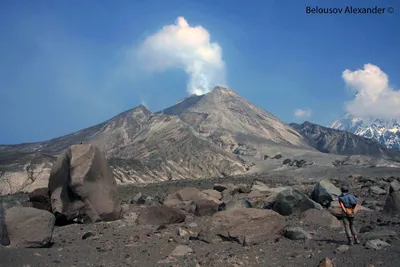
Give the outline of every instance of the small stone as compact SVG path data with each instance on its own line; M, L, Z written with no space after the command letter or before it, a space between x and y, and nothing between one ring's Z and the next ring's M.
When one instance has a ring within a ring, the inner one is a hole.
M82 240L84 240L92 236L94 236L94 233L90 232L85 233L82 237Z
M286 229L285 236L287 238L293 240L306 240L311 239L311 238L310 234L303 229L299 227L292 227L294 228L290 228Z
M178 230L178 235L182 237L187 236L189 234L188 231L184 230L186 229L180 228Z
M343 253L347 252L350 248L348 245L342 245L338 247L337 250L338 252Z
M190 247L183 245L179 245L172 251L171 256L185 256L189 254L193 251Z
M318 266L321 267L333 267L333 263L332 260L331 260L327 257L325 258L321 261L320 262Z

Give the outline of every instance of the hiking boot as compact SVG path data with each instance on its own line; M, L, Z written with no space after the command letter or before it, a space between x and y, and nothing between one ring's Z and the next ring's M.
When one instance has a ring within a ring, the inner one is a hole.
M348 242L349 247L350 246L354 245L354 243L352 239L349 239Z
M360 242L358 238L355 238L355 244L360 244Z

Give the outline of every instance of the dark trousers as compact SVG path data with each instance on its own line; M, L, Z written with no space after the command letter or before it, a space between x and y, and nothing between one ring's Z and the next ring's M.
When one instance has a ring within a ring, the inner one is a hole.
M357 234L354 225L354 217L344 216L343 221L344 226L346 235L349 240L353 238L351 237L357 237Z

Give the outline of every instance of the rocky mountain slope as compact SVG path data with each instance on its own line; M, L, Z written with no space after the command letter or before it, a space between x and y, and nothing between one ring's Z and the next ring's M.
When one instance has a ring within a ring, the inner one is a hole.
M260 156L268 147L272 146L281 145L291 147L304 148L310 150L315 150L308 145L300 134L268 112L254 105L234 92L233 90L220 87L216 87L213 91L207 94L199 96L192 96L184 99L175 105L160 112L166 114L179 116L184 121L190 125L203 136L206 137L226 150L242 155L253 156Z
M330 127L334 129L343 130L347 131L354 134L364 137L376 140L384 146L393 149L400 150L400 125L396 119L392 119L386 120L376 118L368 120L363 120L359 118L353 118L350 114L346 114L341 118L333 123Z
M12 193L22 190L30 191L36 188L46 186L51 166L59 154L73 144L86 143L94 144L102 150L111 166L118 183L146 183L182 179L195 179L215 177L224 177L263 171L279 170L284 167L279 159L264 160L266 156L283 155L288 158L301 159L311 163L320 159L330 166L335 159L330 158L322 159L326 154L320 153L321 147L314 148L314 143L290 126L284 123L266 111L254 105L231 90L226 88L217 87L211 92L201 96L190 96L175 105L160 112L153 113L143 106L126 111L102 123L67 135L42 142L14 145L0 145L0 195ZM355 147L368 146L364 148L356 148L364 155L374 155L381 149L374 143L356 142ZM343 154L344 148L326 149L324 152ZM384 166L393 165L385 162ZM389 154L383 150L382 155Z
M163 181L173 179L189 179L232 175L245 172L250 166L235 155L223 150L202 137L188 125L175 116L170 116L158 114L153 114L142 105L134 109L129 110L101 124L61 137L40 143L0 146L0 194L14 193L20 190L31 190L46 185L50 169L57 155L72 145L83 142L93 144L99 147L105 154L119 183Z
M293 123L289 125L299 131L304 137L308 139L311 145L320 151L326 153L330 153L344 155L360 155L376 157L391 158L400 158L400 152L385 147L375 140L356 135L342 130L333 129L314 124L307 121L302 124L297 124Z

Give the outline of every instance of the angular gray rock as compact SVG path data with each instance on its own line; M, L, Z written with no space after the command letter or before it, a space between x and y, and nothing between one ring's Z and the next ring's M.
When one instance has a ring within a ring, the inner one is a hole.
M339 220L334 216L332 214L325 210L309 209L302 214L302 217L305 221L319 225L332 228L340 228L341 224Z
M194 214L197 216L209 216L223 209L223 203L217 199L212 198L207 195L205 195L198 198L194 201L195 207Z
M276 199L275 203L273 205L272 209L282 215L287 216L297 212L303 212L309 209L317 209L322 210L322 206L310 199L304 194L297 190L292 188L288 188L278 193Z
M102 152L95 146L88 144L82 144L72 146L59 156L51 171L48 188L49 188L51 199L52 212L60 218L61 214L67 221L71 221L75 219L81 219L87 223L99 221L108 221L120 219L122 215L120 204L117 194L117 185L110 168Z
M180 257L185 256L191 253L192 252L194 251L189 247L185 245L179 245L171 252L171 256L175 256Z
M212 232L217 236L221 237L225 240L233 241L241 244L242 245L256 245L268 240L273 240L277 235L281 235L286 224L284 217L271 210L264 210L249 208L243 208L241 209L236 209L228 211L222 211L213 215L211 225L206 226L208 232Z
M139 205L145 204L145 197L144 199L142 192L141 194L140 192L136 194L131 201L131 204L135 203Z
M171 207L163 206L151 206L143 209L139 215L137 219L137 223L141 225L162 225L175 224L180 223L184 221L186 216L179 210Z
M193 187L188 187L169 194L164 201L164 205L169 207L173 207L178 209L182 209L193 213L198 216L202 216L211 215L221 209L222 202L218 198L222 197L221 192L214 190L206 190L202 192L198 189ZM215 197L211 196L214 195Z
M382 180L381 180L377 182L376 181L375 185L386 191L389 187L389 184L386 182Z
M183 210L186 206L191 205L195 202L194 201L201 192L199 189L192 187L187 187L189 188L184 188L170 194L166 197L163 203L166 206L178 208L183 208Z
M369 190L369 191L371 194L380 195L385 195L387 193L386 190L383 189L377 186L371 186Z
M13 207L5 211L5 222L10 242L10 247L27 248L35 248L46 247L50 245L55 224L55 216L51 213L47 211L29 207Z
M300 227L293 227L285 230L285 232L284 236L289 239L294 240L307 240L311 239L311 235L302 228Z
M311 195L311 199L325 207L328 207L332 201L338 197L341 193L341 190L331 183L330 181L326 180L320 180L315 186L313 191Z
M389 192L392 193L392 192L396 192L400 191L400 182L399 182L395 180L395 181L390 182L389 186L390 184L390 187Z
M201 192L215 199L220 200L222 199L222 195L221 192L211 189L206 189L208 190L204 190Z
M391 193L387 196L385 205L383 211L390 214L396 214L400 213L400 191L396 191L398 192L393 192Z
M4 208L2 203L0 201L0 246L6 246L10 244L10 242L9 238L5 221L5 213Z
M346 252L351 248L347 245L343 245L339 246L336 250L341 253L345 253Z

